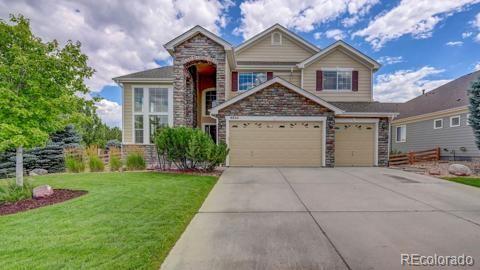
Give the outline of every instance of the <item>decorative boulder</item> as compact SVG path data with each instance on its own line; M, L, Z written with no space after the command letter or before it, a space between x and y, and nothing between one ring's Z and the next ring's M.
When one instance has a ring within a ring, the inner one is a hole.
M433 167L428 170L428 174L433 175L440 175L441 173L441 169L437 167Z
M30 176L44 175L48 174L48 171L44 169L39 168L35 168L37 169L32 169L34 170L30 171Z
M35 198L35 199L48 197L52 195L53 195L53 189L48 185L41 185L43 186L39 186L33 189L33 198Z
M448 172L453 175L460 176L470 176L471 174L472 173L470 168L464 165L460 164L451 164L448 168Z

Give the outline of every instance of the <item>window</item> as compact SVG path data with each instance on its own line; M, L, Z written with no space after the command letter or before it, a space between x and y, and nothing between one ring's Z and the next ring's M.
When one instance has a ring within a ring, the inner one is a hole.
M434 122L434 129L439 129L443 128L443 119L435 119Z
M274 45L282 45L282 37L281 33L277 32L273 32L275 33L272 33L271 40L271 44Z
M216 126L217 125L211 124L205 124L204 127L204 131L211 136L211 137L216 144L217 131Z
M406 127L405 125L401 125L396 127L396 142L398 143L402 142L406 142Z
M266 81L267 77L265 72L241 72L243 73L239 73L239 83L238 87L239 91L245 91L250 89Z
M149 112L153 113L160 112L167 112L168 110L168 89L162 88L149 88Z
M153 143L154 137L157 131L162 127L169 125L172 119L171 110L172 110L171 106L172 90L168 88L156 87L134 87L133 95L134 109L133 115L134 127L134 143L141 144Z
M470 114L467 114L466 117L466 125L470 125Z
M203 100L204 107L204 111L203 115L210 115L209 110L215 106L216 100L216 90L208 90L204 91L204 102Z
M143 88L134 88L134 112L142 112L143 110L143 104L144 92Z
M350 71L323 71L323 89L328 90L352 90L352 72Z
M450 117L450 127L456 127L460 126L460 116L454 116Z
M135 137L135 143L143 143L144 141L144 119L143 115L135 115L134 119Z
M149 125L150 138L150 142L153 143L156 134L160 128L168 126L168 116L164 115L150 115L149 117L149 121L150 127Z

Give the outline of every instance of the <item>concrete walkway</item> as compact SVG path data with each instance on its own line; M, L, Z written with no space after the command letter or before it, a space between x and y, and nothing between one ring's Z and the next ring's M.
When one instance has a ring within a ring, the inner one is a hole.
M161 269L193 269L197 270L238 269L411 269L400 264L402 252L428 256L467 255L474 257L475 265L471 269L480 269L480 189L416 174L381 168L229 168L224 173L205 202L163 264ZM420 269L446 269L449 267L423 267Z

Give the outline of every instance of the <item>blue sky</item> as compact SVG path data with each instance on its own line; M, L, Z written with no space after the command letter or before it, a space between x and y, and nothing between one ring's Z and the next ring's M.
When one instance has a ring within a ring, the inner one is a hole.
M480 0L444 0L440 1L420 0L387 1L373 0L308 0L304 1L278 0L227 1L219 0L148 0L141 3L120 1L99 2L85 1L14 1L0 0L0 18L7 18L9 13L22 13L31 19L34 32L45 39L57 39L62 42L71 39L81 41L84 52L89 56L90 64L98 71L88 83L94 96L102 96L106 100L98 104L100 116L110 125L120 125L121 95L120 89L111 81L113 77L170 63L171 58L161 45L197 24L201 25L218 34L236 46L253 35L275 23L280 23L322 49L340 38L373 58L382 62L383 66L375 75L374 97L378 101L404 101L418 95L422 89L430 90L450 80L480 68Z

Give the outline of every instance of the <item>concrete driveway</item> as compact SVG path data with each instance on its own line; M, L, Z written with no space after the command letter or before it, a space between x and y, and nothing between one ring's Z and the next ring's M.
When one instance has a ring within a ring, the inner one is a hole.
M418 254L428 256L455 256L463 254L474 257L476 270L480 268L480 189L416 174L383 168L230 168L225 171L207 199L163 264L161 269L194 269L198 270L235 269L411 269L401 265L401 254ZM448 267L423 267L420 269L447 269Z

